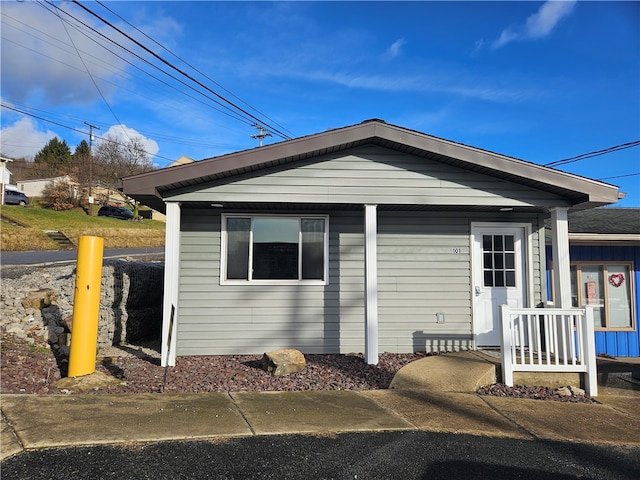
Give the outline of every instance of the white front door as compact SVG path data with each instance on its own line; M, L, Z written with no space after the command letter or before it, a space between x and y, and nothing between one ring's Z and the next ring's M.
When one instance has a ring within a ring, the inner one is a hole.
M526 307L526 266L524 260L526 256L525 231L524 227L498 226L472 226L473 259L472 272L472 292L474 299L473 319L476 347L494 347L500 345L500 305L506 304L514 308Z

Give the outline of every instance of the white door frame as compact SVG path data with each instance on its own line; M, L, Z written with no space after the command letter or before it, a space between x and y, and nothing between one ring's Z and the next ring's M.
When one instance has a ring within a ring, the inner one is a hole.
M471 260L469 273L470 278L472 313L472 321L473 341L474 349L477 349L476 338L478 333L476 329L477 324L476 319L479 314L476 299L474 272L478 265L482 265L482 258L477 258L475 246L475 232L479 229L490 228L521 229L523 233L522 257L524 270L523 275L526 284L523 289L523 293L525 304L523 307L527 307L533 304L534 297L533 280L533 248L532 225L529 223L503 222L471 222L470 239L470 253Z

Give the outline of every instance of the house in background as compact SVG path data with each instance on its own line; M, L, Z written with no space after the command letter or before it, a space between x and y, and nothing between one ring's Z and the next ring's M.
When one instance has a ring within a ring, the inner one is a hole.
M0 181L2 185L10 185L11 181L12 172L8 168L8 163L14 160L4 157L0 157Z
M17 182L17 186L18 190L24 193L30 198L42 196L46 187L52 182L67 182L73 190L76 196L79 194L80 186L77 182L73 181L69 175L64 175L56 177L37 179L25 180Z
M378 352L440 351L479 348L501 344L498 306L542 307L547 301L545 219L550 217L552 249L558 262L553 285L558 306L570 307L571 295L567 214L570 207L585 209L615 203L619 198L618 187L374 120L359 124L222 156L123 178L123 193L167 215L162 365L174 365L176 355L253 354L284 347L300 349L304 353L337 353L364 352L367 363L377 363Z
M586 210L569 212L568 221L572 305L576 307L593 306L594 312L596 354L604 354L616 357L640 357L640 332L637 319L640 303L636 290L640 280L640 208L597 208ZM549 278L554 267L553 257L550 246L547 250ZM553 302L553 289L549 288L549 299Z
M8 168L8 163L14 160L0 156L0 204L4 204L4 194L5 190L18 189L14 186L10 185L12 173Z

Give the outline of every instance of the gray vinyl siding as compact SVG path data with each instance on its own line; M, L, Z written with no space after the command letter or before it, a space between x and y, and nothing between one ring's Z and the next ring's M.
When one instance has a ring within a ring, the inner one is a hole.
M239 176L231 181L209 186L200 190L180 193L171 197L172 201L245 202L250 198L254 202L281 202L284 191L289 202L332 204L357 204L372 203L379 204L458 205L560 206L566 203L563 199L531 188L427 159L376 146L367 146L351 150L346 154L326 155L317 159L260 172L260 174Z
M471 261L470 242L471 222L508 222L528 223L532 225L531 249L534 269L531 273L533 297L532 303L538 304L541 298L540 267L540 252L537 228L538 218L534 215L509 219L493 214L475 214L472 218L466 213L453 214L420 212L399 213L395 212L379 212L377 245L378 261L378 317L379 348L380 352L447 351L473 348ZM438 313L444 314L444 323L436 323Z
M205 210L184 210L182 216L181 249L176 355L257 354L280 348L297 348L306 353L337 353L341 351L363 351L363 301L363 217L356 212L332 215L330 221L329 275L331 279L328 285L266 285L262 284L220 285L220 216Z
M404 214L380 212L378 223L378 261L379 351L398 352L450 350L471 347L470 246L470 218L415 212ZM445 324L437 324L435 315L440 312L445 313Z
M329 212L329 285L220 285L220 214L212 211L183 209L180 248L177 355L258 354L277 348L297 348L306 353L364 352L364 211ZM472 221L505 221L504 217L485 214L452 214L421 212L378 212L378 264L379 352L443 351L471 348L472 328L472 305L470 275L470 225ZM532 223L535 303L541 299L540 255L537 215L511 218L507 221ZM437 312L445 313L445 324L436 324Z

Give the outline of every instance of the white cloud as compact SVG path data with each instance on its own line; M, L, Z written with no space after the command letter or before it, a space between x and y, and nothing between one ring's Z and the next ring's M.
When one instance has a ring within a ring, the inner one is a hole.
M96 102L103 103L103 97L109 103L115 103L115 96L128 89L131 78L129 64L121 58L128 56L112 43L61 13L52 6L45 8L35 2L2 2L2 37L1 48L2 68L0 74L3 96L16 102L30 103L35 102L48 106L91 105ZM75 5L69 2L55 2L58 7L116 43L135 50L131 42ZM169 17L149 15L143 29L153 35L160 31L176 40L181 33L181 26ZM126 25L119 25L120 30L131 32L132 28ZM134 57L130 57L130 61L137 62ZM136 36L143 38L137 31ZM145 37L144 43L150 43Z
M115 87L99 79L114 80L123 74L124 62L110 54L69 25L65 26L57 16L33 2L2 2L2 70L1 74L3 95L15 101L24 101L34 98L39 98L47 105L63 105L93 102L100 95L88 74L87 67L98 83L104 95L109 96ZM90 25L92 20L84 17L78 10L71 12ZM60 5L65 9L73 10L72 6L68 3Z
M502 31L500 37L491 44L493 49L501 48L511 42L519 40L539 39L549 35L562 19L568 16L573 10L576 4L576 0L551 0L544 3L537 12L528 17L524 25L509 27Z
M395 58L399 55L400 55L402 47L406 44L406 41L402 38L401 38L392 43L389 47L385 53L385 57L389 59L391 59Z
M322 82L329 82L350 88L383 91L388 92L449 93L457 96L495 102L509 102L520 101L530 98L538 98L545 93L536 88L514 88L502 81L499 86L490 79L475 79L475 81L461 81L449 75L442 75L436 76L403 74L399 75L389 75L385 74L375 75L354 74L335 72L307 71L309 72L298 72L294 75L311 81Z
M0 132L0 144L2 147L2 155L14 158L24 158L31 159L53 138L57 136L55 133L49 130L45 131L39 131L36 124L30 118L24 117L10 126L3 128Z
M114 137L123 144L127 144L130 140L137 139L141 142L144 147L145 152L151 157L155 156L159 152L159 147L156 141L144 136L134 129L123 124L121 125L113 125L102 135L99 137Z

